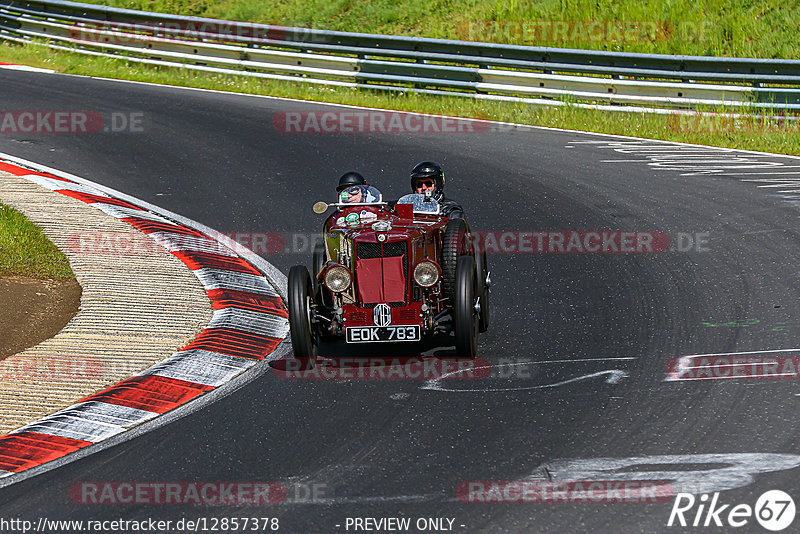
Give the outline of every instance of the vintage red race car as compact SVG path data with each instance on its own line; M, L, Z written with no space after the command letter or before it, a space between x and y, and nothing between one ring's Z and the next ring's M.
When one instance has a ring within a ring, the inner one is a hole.
M468 225L464 219L441 217L439 203L421 194L406 195L393 204L382 202L379 191L371 188L370 202L326 204L322 202L315 204L314 212L322 214L331 206L337 210L324 222L323 241L314 250L311 275L305 265L296 265L289 270L288 294L290 332L295 358L308 360L316 358L319 338L342 339L347 343L414 342L438 333L453 333L457 357L475 358L478 333L486 331L489 324L489 294L490 278L485 254L474 250Z

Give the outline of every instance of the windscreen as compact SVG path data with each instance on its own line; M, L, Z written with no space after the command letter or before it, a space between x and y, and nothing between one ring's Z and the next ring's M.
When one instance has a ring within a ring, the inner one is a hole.
M413 193L403 196L395 204L412 204L414 213L433 214L435 215L440 213L440 205L436 200L432 199L426 200L425 195Z

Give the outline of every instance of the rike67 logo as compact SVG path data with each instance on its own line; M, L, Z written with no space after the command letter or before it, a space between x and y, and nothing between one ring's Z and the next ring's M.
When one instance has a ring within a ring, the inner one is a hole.
M753 517L761 527L771 531L782 531L792 524L796 514L795 504L791 496L780 490L770 490L761 495L756 502L754 507L744 503L736 504L722 504L719 498L721 493L715 492L712 497L704 493L698 497L689 493L678 493L672 508L667 525L669 527L676 525L682 526L705 527L713 526L720 527L727 526L736 528L751 524Z

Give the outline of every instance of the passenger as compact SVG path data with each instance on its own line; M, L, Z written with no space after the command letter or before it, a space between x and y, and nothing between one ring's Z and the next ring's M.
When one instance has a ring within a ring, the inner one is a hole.
M364 177L360 174L354 171L350 171L342 175L340 178L336 189L337 193L341 193L341 191L349 187L358 185L365 186L369 185Z

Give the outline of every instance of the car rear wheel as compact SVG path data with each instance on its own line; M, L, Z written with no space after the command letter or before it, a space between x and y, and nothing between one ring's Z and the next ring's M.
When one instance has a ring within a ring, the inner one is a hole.
M476 281L475 262L473 256L464 255L458 258L456 273L454 316L455 344L458 357L467 358L472 358L476 357L479 318L475 310L475 297Z
M316 336L313 331L311 323L311 314L313 298L313 287L309 273L306 267L301 264L290 269L288 280L288 295L290 335L295 358L303 361L307 364L316 360L317 350Z
M468 227L464 219L457 218L449 221L446 226L444 233L442 247L442 291L443 297L450 299L449 302L453 303L455 297L456 275L456 269L458 260L461 255L468 253Z

